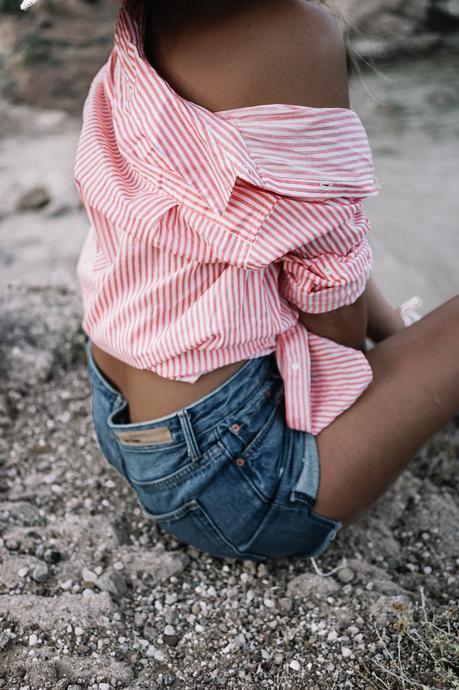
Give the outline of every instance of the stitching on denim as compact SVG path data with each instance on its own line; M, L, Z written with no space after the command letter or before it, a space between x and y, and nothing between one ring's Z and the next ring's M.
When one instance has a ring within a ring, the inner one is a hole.
M215 443L201 458L199 463L194 462L190 462L179 470L161 479L146 481L140 481L136 480L131 477L131 480L136 487L143 488L148 488L154 493L163 489L173 488L187 479L192 476L197 477L206 469L211 461L218 457L222 450L220 442Z

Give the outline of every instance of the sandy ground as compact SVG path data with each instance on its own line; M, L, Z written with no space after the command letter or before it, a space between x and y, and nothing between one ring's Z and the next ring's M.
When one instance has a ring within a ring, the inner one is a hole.
M354 77L351 84L351 105L358 113L367 129L374 156L376 173L383 187L378 197L365 202L366 211L372 223L372 243L374 250L374 274L390 300L396 305L413 294L421 294L427 311L459 292L459 274L457 270L459 201L457 186L459 175L459 93L454 85L459 65L459 56L442 56L383 67ZM73 183L73 162L80 126L80 119L61 111L33 109L28 106L12 106L5 103L1 106L0 147L0 285L18 281L22 283L76 284L75 263L89 224ZM40 210L16 212L16 204L22 194L36 185L44 185L49 191L51 202Z

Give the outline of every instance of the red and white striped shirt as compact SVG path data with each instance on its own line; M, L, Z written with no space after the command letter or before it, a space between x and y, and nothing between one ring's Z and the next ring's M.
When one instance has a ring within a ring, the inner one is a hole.
M373 264L368 238L369 222L362 210L363 199L379 193L368 140L361 120L352 109L312 107L275 103L212 112L178 95L149 63L144 52L142 20L123 0L116 21L113 49L91 84L83 109L83 123L75 159L75 181L91 223L76 267L83 299L83 330L103 349L134 367L151 370L166 378L195 382L200 375L223 365L274 352L285 386L286 423L292 428L317 434L353 403L373 379L365 354L309 332L298 319L299 310L320 314L354 302L364 290Z

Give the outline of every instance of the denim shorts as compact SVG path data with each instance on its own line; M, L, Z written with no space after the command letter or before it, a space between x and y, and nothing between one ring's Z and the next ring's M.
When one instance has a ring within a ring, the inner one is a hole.
M312 511L319 485L319 457L315 435L286 427L283 383L273 353L247 360L237 372L210 393L171 414L145 422L130 424L128 402L118 390L111 385L94 361L89 338L86 345L87 366L92 392L92 416L97 442L106 460L133 489L143 513L179 540L217 557L262 561L293 556L315 557L322 554L343 524Z

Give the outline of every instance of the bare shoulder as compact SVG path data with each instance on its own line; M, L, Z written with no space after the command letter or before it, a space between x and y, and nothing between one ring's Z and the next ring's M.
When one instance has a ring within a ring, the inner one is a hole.
M275 44L277 54L273 73L274 79L265 80L266 98L274 101L317 107L349 107L349 98L346 53L346 48L343 34L337 19L327 7L314 4L306 0L294 2L285 22L279 24L279 33L282 38Z
M201 23L197 22L168 37L166 31L158 31L155 40L155 65L176 91L184 97L214 111L271 103L284 103L316 107L349 107L349 101L345 43L337 18L326 7L317 5L307 0L267 0L263 2L234 3L238 10L215 22Z

